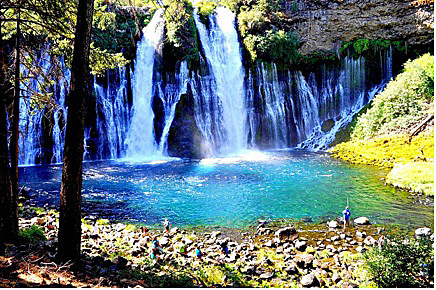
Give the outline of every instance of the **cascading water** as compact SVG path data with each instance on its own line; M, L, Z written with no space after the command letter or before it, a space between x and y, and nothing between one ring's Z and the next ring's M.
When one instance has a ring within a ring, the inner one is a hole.
M137 52L137 58L135 62L135 69L133 79L133 113L129 129L125 143L127 147L126 158L136 160L151 159L161 156L155 140L154 129L154 115L151 104L153 95L153 85L154 59L156 47L162 40L164 32L164 9L158 9L149 24L144 28L142 40L138 43Z
M159 144L159 152L164 155L167 155L168 141L168 136L170 129L172 123L174 119L177 104L180 99L181 95L187 93L187 86L189 79L189 72L187 64L188 62L184 61L180 63L179 72L176 76L175 83L167 83L164 91L159 90L159 96L162 101L164 105L164 111L165 117L163 130Z
M96 97L96 129L98 137L97 152L97 159L112 159L119 158L122 152L124 152L124 142L129 120L129 114L127 98L127 81L125 76L126 72L126 68L121 68L119 71L118 78L120 83L115 85L110 83L106 84L106 88L94 81L94 89Z
M66 69L62 60L52 59L44 50L34 59L33 72L23 66L21 68L24 78L29 80L25 83L21 84L21 95L23 96L20 100L20 118L19 127L20 133L19 140L19 165L28 165L44 163L58 163L62 161L62 157L64 133L64 126L66 118L65 101L65 96L68 91L69 85L69 69ZM34 94L44 94L44 92L53 95L54 101L51 105L42 108L33 102ZM44 74L48 79L50 75L59 75L56 65L59 65L63 75L61 78L55 77L56 81L51 85L45 84ZM43 74L35 73L40 70Z
M209 31L199 19L198 15L194 13L194 18L199 34L200 41L204 51L211 76L198 76L191 81L194 88L200 83L200 89L194 90L195 110L195 118L198 126L204 137L211 147L213 154L232 154L246 148L247 142L247 132L246 128L247 113L245 101L244 82L244 72L238 38L235 26L235 16L229 9L222 7L217 7L215 13L209 16Z
M307 78L300 71L278 73L275 65L258 64L254 71L250 71L247 83L247 94L249 118L249 126L250 146L260 148L282 148L295 146L315 150L326 149L334 139L337 132L351 121L353 116L380 91L392 76L392 51L388 50L381 55L380 67L381 79L372 84L368 81L368 70L364 58L353 59L348 57L344 58L339 69L322 67L316 72L309 73ZM256 82L252 80L256 77Z
M143 38L138 45L134 72L132 76L132 95L128 95L129 87L129 71L123 69L108 71L106 78L95 78L94 86L95 103L89 105L85 127L85 160L115 159L124 156L131 160L160 159L168 155L168 140L173 122L181 95L186 94L193 102L193 109L191 114L202 137L195 140L205 152L205 156L220 156L238 153L245 148L272 149L299 147L315 150L324 149L333 141L336 133L350 122L353 116L378 93L392 76L392 48L380 51L380 68L369 67L364 58L354 59L347 57L341 60L340 65L319 67L316 71L304 74L297 71L279 71L274 64L259 63L245 75L235 25L235 16L226 8L218 7L215 13L208 18L208 28L194 15L203 52L202 71L189 71L187 63L183 61L174 71L162 71L155 65L156 49L162 42L164 35L163 10L158 10L144 32ZM62 161L67 110L65 100L69 87L70 73L61 60L56 62L41 52L36 65L48 73L52 68L50 61L61 67L63 78L57 80L51 88L56 104L53 109L31 107L27 97L20 101L20 164L58 163ZM32 75L25 86L38 92L40 79ZM377 70L376 77L372 76L371 69ZM178 146L178 142L171 138L173 146ZM197 145L188 143L193 148ZM184 157L183 153L175 156ZM178 120L177 124L184 124Z

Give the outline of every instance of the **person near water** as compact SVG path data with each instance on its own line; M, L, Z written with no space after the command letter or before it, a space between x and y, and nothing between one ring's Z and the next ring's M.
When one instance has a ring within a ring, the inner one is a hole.
M180 248L179 253L184 256L186 256L187 252L186 246L187 247L185 242L182 242L182 244Z
M152 248L155 249L163 254L164 254L164 250L162 249L160 244L158 240L157 241L157 236L154 236L153 239L152 244Z
M99 231L97 222L97 220L94 224L92 231L92 233L90 237L93 239L94 239L94 241L98 239L99 235Z
M343 213L344 221L344 229L347 226L349 226L349 220L351 213L348 206L347 205L345 209L344 209L342 213Z
M170 224L167 218L165 218L164 223L163 221L165 231L167 232L165 233L169 233L170 225Z
M196 257L201 260L202 256L202 254L201 249L200 251L198 244L195 249Z
M227 255L229 251L228 248L228 242L227 238L223 240L220 244L221 249L221 253L224 255Z

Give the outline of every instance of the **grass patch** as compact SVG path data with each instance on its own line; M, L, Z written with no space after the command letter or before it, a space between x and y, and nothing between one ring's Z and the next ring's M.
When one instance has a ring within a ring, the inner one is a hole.
M400 188L406 189L413 192L420 193L427 195L434 195L434 162L412 162L407 164L396 164L393 169L388 175L386 181L387 183Z
M430 132L424 132L415 138L414 137L410 143L406 134L381 137L365 140L357 140L339 144L329 150L332 156L332 157L339 158L352 163L374 165L382 167L391 168L393 167L395 163L408 163L414 161L417 157L422 158L434 158L434 131Z

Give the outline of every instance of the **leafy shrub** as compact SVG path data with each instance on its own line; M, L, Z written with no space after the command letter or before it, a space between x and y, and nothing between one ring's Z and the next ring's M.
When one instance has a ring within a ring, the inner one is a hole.
M191 3L185 0L176 0L172 1L169 1L164 15L165 19L166 33L165 49L164 55L172 55L171 60L167 59L167 65L173 65L175 62L186 59L190 68L199 61L198 40L196 28L193 16L193 8ZM170 63L172 60L174 63Z
M413 61L409 61L405 64L403 72L396 77L393 81L389 82L384 91L375 97L372 103L372 107L364 114L358 118L356 126L351 135L353 139L364 139L383 134L395 131L406 130L417 123L424 118L429 105L434 99L434 57L429 54L426 54Z
M373 279L377 286L385 288L408 287L432 287L434 283L434 255L431 242L428 238L418 240L414 238L404 242L404 238L396 237L390 237L381 251L377 247L373 248L364 254L364 258L365 264Z
M282 30L278 31L269 30L263 35L249 35L244 39L244 43L251 56L252 61L260 60L265 61L272 61L280 65L292 65L299 59L298 46L299 44L297 36L292 32L286 32Z
M24 242L34 244L38 243L38 242L47 240L47 239L44 233L43 229L35 225L33 225L29 228L27 228L19 231L21 232L19 233L20 237Z

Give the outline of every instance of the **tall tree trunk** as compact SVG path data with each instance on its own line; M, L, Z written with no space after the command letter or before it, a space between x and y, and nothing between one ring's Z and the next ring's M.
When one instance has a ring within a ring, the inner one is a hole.
M21 13L19 5L18 8L18 16L16 26L17 29L16 34L16 42L15 46L16 51L15 66L14 96L12 115L11 130L10 145L11 171L10 178L12 186L12 195L9 201L9 207L8 211L9 215L9 219L5 222L4 229L8 241L15 242L18 237L18 155L19 125L19 114L20 92L20 39L21 35L20 26L20 21Z
M8 150L7 135L6 92L7 87L6 82L5 70L6 60L6 56L4 44L1 40L2 39L1 26L1 17L0 19L0 255L4 255L4 243L6 239L6 229L4 226L9 219L9 205L12 198L12 190L9 172L9 161Z
M70 93L68 97L68 113L65 142L63 163L62 182L60 196L60 212L58 242L58 254L60 259L64 261L70 260L77 261L80 257L81 233L81 200L82 178L82 166L84 146L85 101L90 93L89 80L89 60L93 11L93 4L94 0L79 0L72 67L71 86Z

